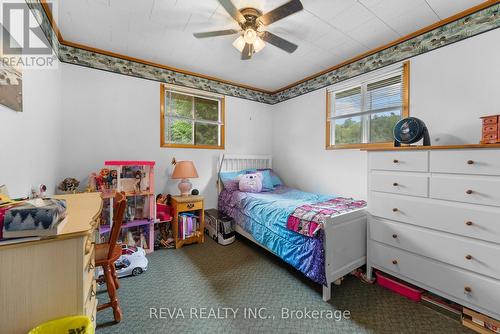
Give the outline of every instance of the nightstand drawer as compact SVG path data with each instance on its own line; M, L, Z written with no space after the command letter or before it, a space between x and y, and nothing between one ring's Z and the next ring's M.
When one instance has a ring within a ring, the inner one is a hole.
M192 202L178 203L177 206L177 212L182 212L186 211L197 210L202 209L203 205L204 204L200 201L194 201Z

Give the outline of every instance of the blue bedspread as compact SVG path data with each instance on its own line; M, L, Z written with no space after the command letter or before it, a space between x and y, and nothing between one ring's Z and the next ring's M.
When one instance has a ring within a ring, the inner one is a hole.
M328 200L334 197L304 192L282 186L271 192L251 193L236 191L223 190L219 197L219 210L233 218L238 225L252 235L254 239L285 261L303 273L307 277L320 284L326 284L324 268L324 260L323 235L322 231L315 237L304 236L287 228L287 218L299 206Z

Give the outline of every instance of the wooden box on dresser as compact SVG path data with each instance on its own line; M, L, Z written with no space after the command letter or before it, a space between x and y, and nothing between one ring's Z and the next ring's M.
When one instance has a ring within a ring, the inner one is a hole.
M381 150L368 150L368 225L367 270L370 278L374 268L378 269L496 319L500 319L500 145L464 145L466 146L407 147Z
M0 333L26 333L32 328L44 322L62 317L74 315L86 315L92 320L95 327L97 301L96 292L94 248L96 235L95 231L102 207L102 200L99 192L56 196L67 201L68 221L57 236L44 239L0 246Z

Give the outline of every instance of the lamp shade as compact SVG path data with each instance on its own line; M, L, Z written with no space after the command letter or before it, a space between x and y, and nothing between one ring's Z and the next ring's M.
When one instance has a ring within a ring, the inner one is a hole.
M192 161L178 161L175 166L173 172L171 176L172 179L179 179L194 178L198 178L198 174L196 169Z

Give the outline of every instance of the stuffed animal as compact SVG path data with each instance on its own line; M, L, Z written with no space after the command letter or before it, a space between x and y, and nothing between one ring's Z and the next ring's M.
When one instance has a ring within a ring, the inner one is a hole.
M263 177L262 173L258 172L259 173L246 174L240 175L239 178L239 190L245 192L249 192L256 193L261 192L262 188L262 181Z

